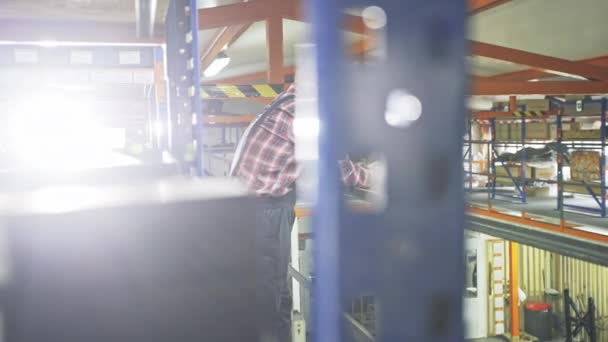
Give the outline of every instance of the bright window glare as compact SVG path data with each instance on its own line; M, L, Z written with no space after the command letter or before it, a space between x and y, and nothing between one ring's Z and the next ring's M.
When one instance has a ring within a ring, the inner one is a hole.
M74 170L97 167L109 167L128 164L134 164L132 160L112 152L113 149L124 147L124 130L120 131L96 124L94 120L95 116L104 113L96 113L92 105L72 99L65 99L58 96L45 96L27 101L21 101L14 112L10 113L9 124L9 138L10 150L14 151L18 160L30 167L54 170Z

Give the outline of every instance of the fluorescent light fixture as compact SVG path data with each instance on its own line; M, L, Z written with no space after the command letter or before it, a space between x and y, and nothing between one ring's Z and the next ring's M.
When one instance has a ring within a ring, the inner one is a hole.
M491 110L493 106L493 102L491 100L484 97L478 97L472 96L467 98L467 108L471 110L478 111L487 111Z
M230 61L230 57L223 51L218 54L218 55L214 60L207 68L203 73L205 77L212 77L216 75L220 72L228 65Z
M547 69L546 72L559 76L576 79L579 80L587 81L588 79L585 77L580 76L563 72L556 71Z
M48 48L53 48L59 46L59 42L54 40L43 40L45 41L41 41L37 44L40 46Z

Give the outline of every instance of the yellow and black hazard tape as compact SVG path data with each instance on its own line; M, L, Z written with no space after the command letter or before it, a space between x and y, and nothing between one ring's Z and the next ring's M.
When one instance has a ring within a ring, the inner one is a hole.
M218 84L214 84L212 85L203 85L201 88L201 97L204 99L215 99L238 98L276 98L284 89L284 84L260 84L240 85Z
M513 111L513 116L518 117L541 117L545 116L546 112L544 111L515 111L514 113Z

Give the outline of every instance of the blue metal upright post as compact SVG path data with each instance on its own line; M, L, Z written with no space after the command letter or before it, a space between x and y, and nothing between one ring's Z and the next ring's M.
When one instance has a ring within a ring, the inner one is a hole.
M165 56L165 50L160 46L154 48L154 95L156 103L156 113L155 122L153 126L154 134L156 138L156 144L159 150L165 150L170 148L171 144L171 119L169 112L167 97L167 91L165 75L165 67L167 63Z
M557 208L560 212L560 218L563 222L564 214L564 210L563 203L564 199L563 194L563 185L564 180L563 175L563 154L564 152L562 138L562 130L563 132L562 123L562 115L561 110L557 114L556 118L557 142L557 170L558 202Z
M327 96L323 94L335 94L338 87L338 68L340 59L339 17L338 0L313 0L311 13L313 34L313 39L316 44L317 58L318 89L319 97L318 101L320 126L319 141L318 181L317 202L314 207L313 226L316 242L314 260L315 260L316 280L314 287L315 302L317 305L314 309L314 327L316 342L331 342L342 341L341 326L341 314L339 286L339 244L342 197L337 166L337 146L342 139L338 111L336 96Z
M468 152L469 174L469 192L471 192L472 194L473 188L473 148L472 127L472 114L471 114L468 121L468 138L469 142L468 147Z
M184 165L184 171L202 176L203 172L202 145L202 121L200 87L200 67L198 47L198 17L196 0L171 0L166 18L167 36L167 50L170 103L172 123L172 150L176 156Z
M466 116L463 99L466 93L465 60L466 51L465 34L465 1L426 0L312 0L313 37L316 48L320 131L317 194L313 221L316 240L315 255L316 276L314 316L316 341L329 342L346 341L345 330L340 328L342 305L351 297L372 292L377 296L379 320L376 341L458 341L464 339L462 325L464 198L462 152ZM385 208L374 214L355 213L344 207L336 159L351 154L376 153L383 156L386 166ZM373 28L379 34L385 34L387 53L385 59L362 67L342 62L339 11L348 8L365 8L364 14L374 15L373 26L387 22L383 29Z
M496 198L496 185L497 177L495 163L495 155L496 133L496 125L495 118L491 118L490 121L491 141L489 147L489 154L491 157L491 164L490 162L492 179L491 188L491 198L494 199Z
M527 166L526 145L527 131L526 126L526 122L525 117L522 117L521 126L521 142L522 146L521 167L521 176L520 174L521 183L520 187L521 191L521 202L526 205L527 199L526 192L527 194L526 183L526 176L527 178L526 171Z
M606 176L605 172L606 168L606 120L607 102L606 98L603 98L601 104L601 126L600 130L601 140L600 168L600 173L601 187L600 191L601 197L601 206L600 211L601 217L606 217Z
M203 150L203 125L202 108L200 88L201 80L200 76L201 72L200 67L200 63L198 37L198 21L197 0L188 0L188 4L185 8L186 13L189 17L190 23L190 58L188 61L188 68L191 73L191 78L192 86L189 93L192 99L192 103L193 137L195 144L194 150L196 154L194 162L197 176L203 176L204 171Z

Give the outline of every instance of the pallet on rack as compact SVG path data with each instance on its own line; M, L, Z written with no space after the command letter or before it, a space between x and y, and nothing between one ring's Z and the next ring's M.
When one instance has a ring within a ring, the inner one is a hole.
M607 133L606 128L607 100L604 98L599 100L580 99L568 101L553 101L562 107L562 112L557 117L558 141L559 150L558 165L558 209L594 214L604 218L607 214L606 205L606 139ZM597 206L585 206L578 204L573 204L566 201L564 192L580 195L592 198ZM583 130L580 120L600 120L600 127L595 130ZM564 166L570 166L572 179L564 183L563 172Z

